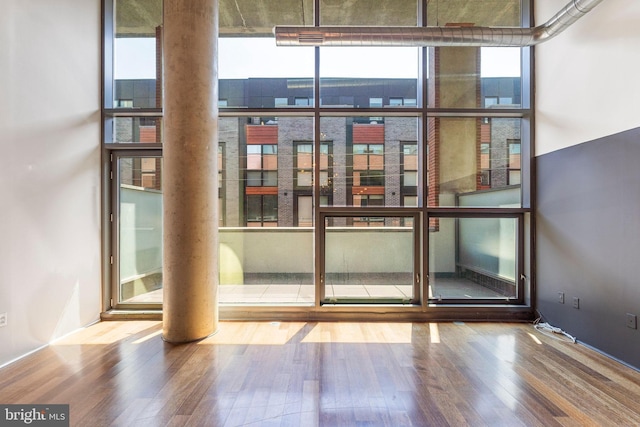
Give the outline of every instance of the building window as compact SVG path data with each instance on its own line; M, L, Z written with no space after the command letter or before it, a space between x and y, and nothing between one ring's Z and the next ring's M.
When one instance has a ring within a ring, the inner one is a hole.
M133 106L133 100L131 99L118 99L113 103L115 104L114 107L117 108L132 108Z
M513 98L514 97L506 97L490 96L486 96L484 99L484 107L486 108L490 108L491 106L498 105L510 105L514 103Z
M520 140L508 140L509 153L508 166L508 185L517 185L521 184L521 144Z
M296 155L295 158L296 163L295 167L296 188L311 188L313 184L313 145L310 143L300 143L295 146Z
M393 97L389 97L389 106L394 107L399 107L404 106L413 107L417 106L417 99L413 98Z
M480 126L480 142L478 146L479 164L478 173L478 190L497 189L520 184L520 121L516 119L498 118L482 118Z
M306 190L310 191L313 184L313 160L313 145L310 143L297 143L295 146L295 162L294 166L295 172L295 185L296 189ZM331 183L329 177L330 173L329 168L330 147L328 143L322 143L320 147L320 185L322 194L330 190Z
M384 157L384 144L353 144L353 184L352 188L353 202L353 206L363 207L368 206L384 206L384 188L385 184Z
M297 106L309 106L311 105L310 100L309 98L305 97L295 97L294 101L294 105Z
M278 213L278 202L277 195L247 195L246 201L247 219L247 226L252 227L277 227Z
M218 197L219 205L218 203L219 215L219 226L221 227L225 225L224 216L225 211L224 204L225 199L224 195L225 195L223 182L224 178L224 152L225 142L219 142L218 147L218 154L217 158L218 168Z
M418 146L416 142L408 142L402 144L401 171L401 205L405 207L418 207ZM404 226L413 226L413 218L403 218L400 223Z
M278 146L274 144L248 144L246 148L246 186L245 190L246 198L246 221L248 227L262 227L277 226L278 214L277 210L278 204Z
M485 97L485 108L489 108L494 105L496 105L500 102L498 102L498 97L492 96L489 96Z
M218 154L217 158L218 166L218 189L222 189L223 176L224 156L224 142L219 142L218 149ZM219 194L219 197L221 197L221 194Z
M258 144L254 145L247 145L247 172L246 183L247 187L277 187L278 183L277 170L278 166L277 151L277 145L273 144Z
M383 98L375 97L373 97L369 99L369 107L374 108L381 108L383 105Z
M490 143L480 143L480 178L479 189L486 189L490 188L491 184L491 172ZM483 121L484 124L490 124L489 120L485 118L486 122Z
M358 195L354 195L354 206L363 207L373 207L373 206L377 207L384 206L384 195L374 195L360 194Z
M416 188L418 184L418 147L416 143L404 143L402 149L402 186L404 191L408 187Z
M418 197L416 196L404 196L403 199L403 206L408 207L417 207L418 205Z
M353 204L354 207L384 207L384 195L358 194L353 196L354 203ZM353 226L360 226L381 227L385 225L384 218L367 216L365 217L353 217Z
M353 144L353 187L366 186L377 186L384 187L385 183L384 174L384 144ZM354 189L354 194L358 191Z
M354 104L354 97L352 96L340 96L339 99L339 104L342 105L349 106L353 106Z
M275 107L283 107L288 105L288 98L284 97L277 97L274 99L274 103Z

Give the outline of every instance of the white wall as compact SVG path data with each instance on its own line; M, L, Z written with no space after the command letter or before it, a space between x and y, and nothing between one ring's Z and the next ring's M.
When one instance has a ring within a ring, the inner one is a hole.
M0 313L8 313L8 326L0 329L0 366L97 319L100 311L100 65L100 0L2 0L0 19Z
M640 29L640 2L636 0L605 0L558 37L536 47L536 156L634 128L640 127ZM544 23L568 2L555 0L535 0L536 24Z

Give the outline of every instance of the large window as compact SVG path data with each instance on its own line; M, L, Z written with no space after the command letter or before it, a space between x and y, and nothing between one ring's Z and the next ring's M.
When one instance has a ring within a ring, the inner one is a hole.
M321 117L320 124L321 138L332 141L332 150L328 158L328 164L331 173L332 195L329 206L374 206L395 207L404 206L403 199L405 195L417 196L417 189L420 185L418 178L419 151L417 142L420 120L414 117L381 116L372 121L370 117L347 116ZM405 156L404 151L407 146L412 146L413 152L412 156ZM406 178L403 174L403 163L406 163ZM407 180L413 180L412 186L402 182Z
M462 1L424 0L364 2L309 1L285 11L276 0L265 1L258 10L251 2L220 1L218 64L218 152L220 303L229 306L258 306L258 310L286 306L290 312L358 311L365 304L389 304L384 310L411 311L427 318L445 305L448 313L463 313L466 304L500 310L506 305L524 309L529 299L530 243L531 180L531 52L529 48L467 47L386 46L277 47L273 37L274 25L325 26L450 26L517 27L530 20L529 0ZM105 0L104 112L105 181L111 183L105 194L105 224L113 236L105 245L106 285L114 300L110 307L160 307L162 300L162 157L163 141L163 89L162 0Z
M465 206L470 207L474 204L484 207L520 207L522 203L522 193L520 185L520 140L522 124L521 119L503 118L488 118L449 117L428 119L429 176L428 205L435 207L454 207Z

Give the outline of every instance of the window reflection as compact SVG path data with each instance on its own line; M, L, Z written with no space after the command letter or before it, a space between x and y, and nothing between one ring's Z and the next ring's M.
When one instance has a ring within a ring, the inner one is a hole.
M408 117L386 117L321 117L321 134L326 141L331 141L332 151L328 158L332 176L330 180L331 188L330 206L370 206L393 207L405 206L404 201L406 196L417 197L418 147L417 141L418 119Z
M321 105L326 106L365 108L402 107L415 107L418 94L418 67L419 49L406 47L332 47L321 48L320 75L320 85Z
M521 120L508 118L435 118L429 119L428 146L429 151L428 160L429 165L428 182L428 202L430 206L469 207L520 207L521 203L520 187L520 170L521 166L520 153Z

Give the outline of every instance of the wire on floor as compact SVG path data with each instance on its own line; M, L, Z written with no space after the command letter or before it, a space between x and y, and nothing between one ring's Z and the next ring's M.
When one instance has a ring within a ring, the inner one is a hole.
M555 327L546 322L540 322L541 318L539 318L534 321L533 325L535 329L545 335L549 336L566 341L565 338L569 340L573 343L576 343L576 338L561 329L562 328Z

